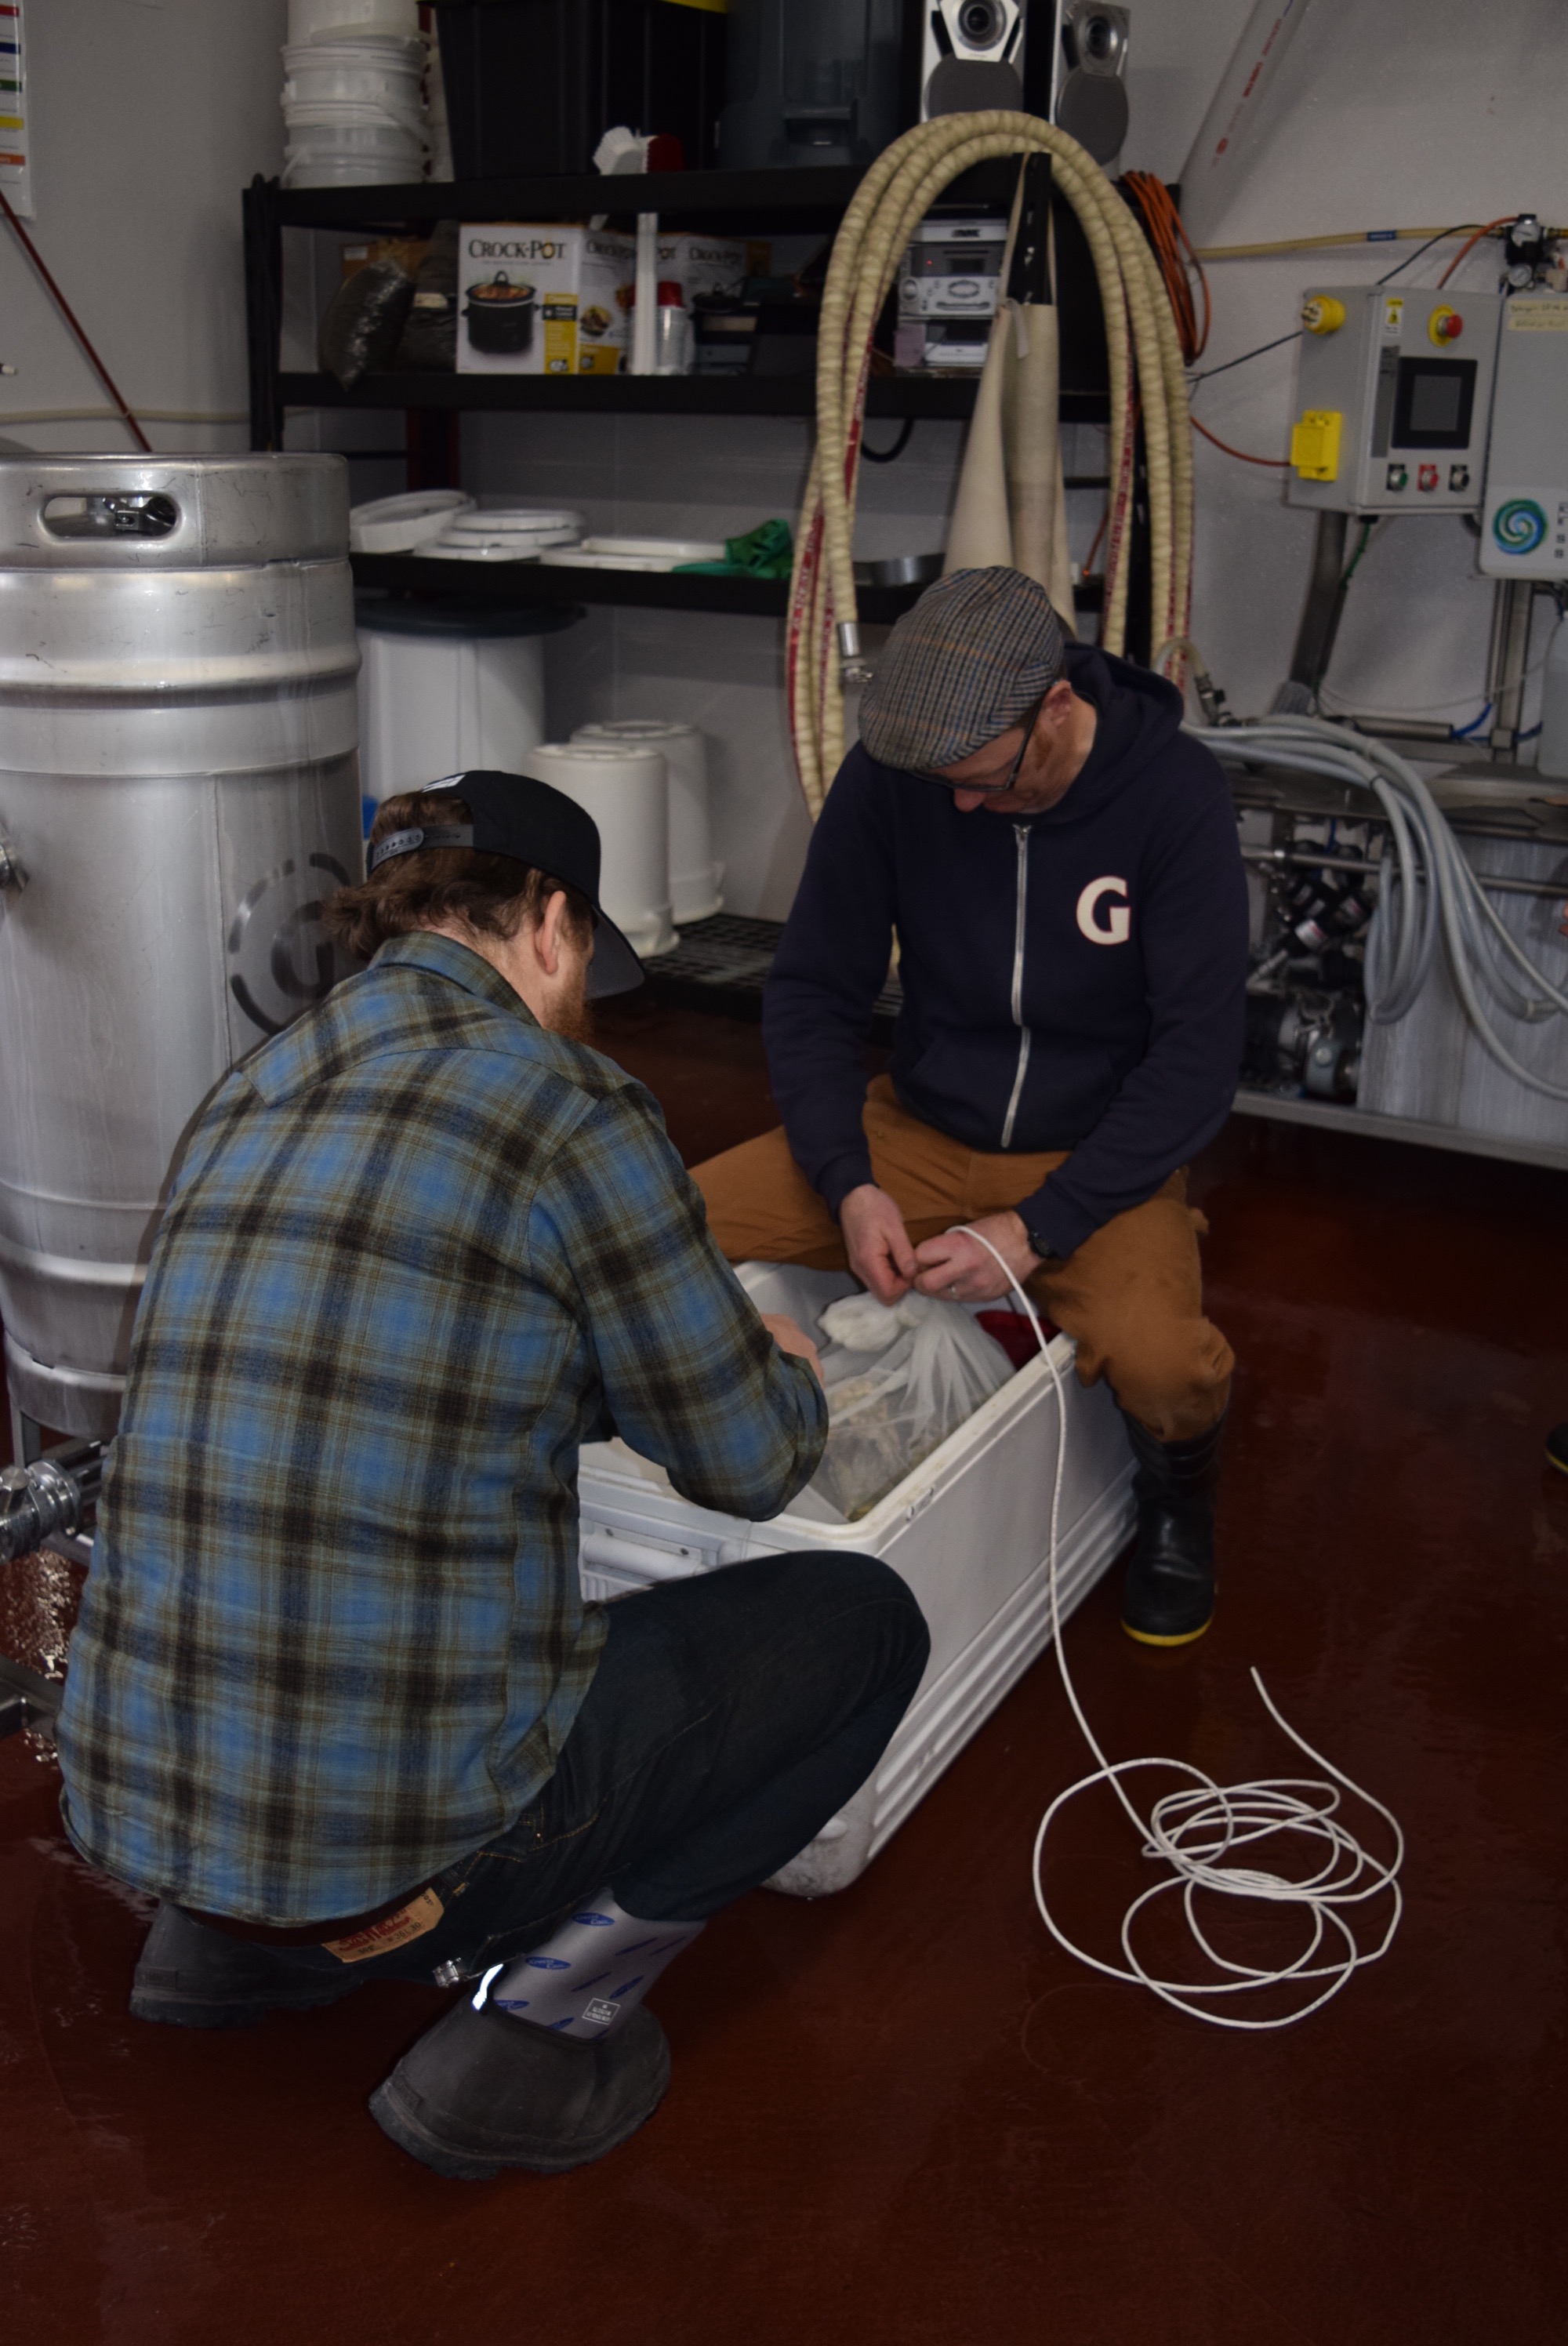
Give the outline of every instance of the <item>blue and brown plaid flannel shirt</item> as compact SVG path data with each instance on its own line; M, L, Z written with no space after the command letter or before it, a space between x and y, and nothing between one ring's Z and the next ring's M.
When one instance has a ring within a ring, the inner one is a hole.
M814 1471L826 1436L826 1405L808 1365L779 1352L707 1232L703 1209L645 1088L596 1052L543 1030L498 972L458 943L427 933L400 940L224 1080L194 1134L163 1219L137 1318L124 1413L110 1462L59 1728L66 1827L85 1857L138 1888L199 1909L282 1926L358 1913L394 1897L509 1827L550 1773L595 1671L606 1621L579 1594L576 1476L579 1444L616 1429L697 1502L756 1520L779 1512Z

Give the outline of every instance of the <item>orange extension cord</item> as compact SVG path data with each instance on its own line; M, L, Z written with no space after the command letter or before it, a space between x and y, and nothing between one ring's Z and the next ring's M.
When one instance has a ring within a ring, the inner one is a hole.
M1468 239L1450 263L1438 281L1439 290L1445 285L1476 244L1485 237L1512 223L1517 215L1511 214L1493 220L1476 230Z
M1166 185L1151 173L1130 171L1122 176L1120 189L1142 220L1167 288L1185 362L1190 365L1207 350L1212 319L1211 299L1207 276ZM1289 460L1257 455L1234 448L1195 417L1190 418L1193 429L1222 452L1237 460L1268 468L1288 469ZM1194 280L1196 294L1202 297L1202 321L1199 325Z

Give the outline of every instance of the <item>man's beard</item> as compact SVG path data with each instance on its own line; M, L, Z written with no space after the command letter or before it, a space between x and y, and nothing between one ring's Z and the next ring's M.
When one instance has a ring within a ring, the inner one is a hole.
M591 1047L595 1046L594 1013L586 996L586 969L579 974L571 988L551 1002L547 1017L542 1021L547 1030L575 1043Z

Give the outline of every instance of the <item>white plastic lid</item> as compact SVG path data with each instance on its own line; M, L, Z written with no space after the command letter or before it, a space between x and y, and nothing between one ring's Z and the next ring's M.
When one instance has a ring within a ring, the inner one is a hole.
M467 535L499 536L583 529L583 515L566 509L503 508L474 508L452 523L453 532Z
M697 729L688 721L647 718L628 718L617 719L591 720L575 729L572 737L575 740L616 740L629 741L663 740L673 736L694 734Z
M657 760L662 766L662 757L649 746L620 745L596 740L584 740L575 736L567 741L539 744L527 754L549 760L563 760L573 762L607 762L621 764L632 761L641 770L645 761Z
M300 66L342 66L371 72L388 71L423 73L425 62L424 42L417 34L412 36L369 31L355 36L284 43L280 52L286 72Z
M393 553L411 550L441 533L455 516L473 508L475 500L458 490L442 489L402 494L372 501L352 508L350 515L350 550L366 553Z
M492 561L527 560L539 556L542 549L563 541L547 536L541 536L468 537L444 536L414 548L419 556L459 560Z
M667 537L606 536L594 535L583 539L583 551L612 557L665 558L676 563L724 559L726 548L722 542L691 541Z

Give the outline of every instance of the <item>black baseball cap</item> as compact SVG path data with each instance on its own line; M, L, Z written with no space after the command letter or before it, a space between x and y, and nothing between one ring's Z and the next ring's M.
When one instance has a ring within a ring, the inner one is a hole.
M598 903L602 842L596 821L568 795L538 779L494 770L475 770L445 777L423 786L427 793L449 791L466 801L473 820L468 823L412 827L389 834L372 846L368 859L371 872L392 858L428 847L462 847L514 859L565 882L588 900L596 918L594 950L585 989L590 1000L628 992L646 982L642 965L631 944Z

